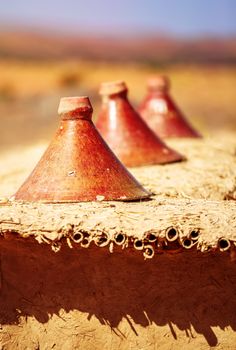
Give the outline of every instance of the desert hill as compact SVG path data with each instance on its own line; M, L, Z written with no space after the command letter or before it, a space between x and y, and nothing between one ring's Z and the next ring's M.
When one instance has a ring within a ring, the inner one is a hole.
M54 33L47 33L47 31L35 31L17 30L11 31L2 29L0 32L0 58L8 57L17 58L43 59L58 58L73 58L103 60L114 60L118 61L127 60L132 60L150 62L158 62L173 63L177 62L210 63L236 63L236 38L215 38L211 37L187 39L181 39L163 35L151 35L147 36L143 35L118 37L89 35L74 35Z

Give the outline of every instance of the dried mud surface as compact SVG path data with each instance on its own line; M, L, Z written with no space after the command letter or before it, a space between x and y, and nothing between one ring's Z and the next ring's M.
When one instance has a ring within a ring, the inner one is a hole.
M187 198L217 200L232 199L236 199L236 133L223 132L215 135L215 137L196 140L169 140L168 144L186 156L187 161L179 163L164 165L135 168L130 169L134 176L148 189L160 198ZM14 152L6 153L0 155L0 197L12 196L32 170L42 154L46 146L44 145L38 145L18 150Z
M236 205L235 201L180 200L158 200L154 198L144 202L129 203L115 202L60 204L24 204L18 203L0 206L0 233L2 237L7 239L9 235L25 238L32 237L40 243L48 243L54 248L57 244L58 250L63 243L73 246L84 242L74 243L73 238L76 234L87 233L88 245L100 237L105 235L107 239L101 247L108 246L112 252L115 241L118 234L124 235L124 242L120 245L124 248L131 248L135 239L143 240L145 243L145 238L150 232L161 241L165 240L167 229L173 226L178 233L178 241L181 245L185 239L189 237L194 230L200 234L193 247L204 252L211 249L217 249L219 240L223 238L230 241L233 248L236 243Z
M128 349L163 350L176 349L203 350L216 347L221 350L236 349L236 252L235 248L236 236L236 151L235 134L225 134L213 139L177 141L173 139L169 144L187 156L188 160L184 163L131 169L133 173L154 195L150 201L132 203L110 202L81 203L66 205L27 204L12 202L2 198L0 205L0 348L4 350L27 350L74 349L93 350ZM39 158L45 146L26 148L19 153L1 155L0 182L0 197L7 197L15 192ZM167 241L168 228L173 228L177 234L176 241ZM121 244L115 240L120 233L124 239ZM82 233L83 240L75 241L75 235ZM196 240L191 239L192 232L199 232ZM141 241L142 247L135 247L136 240ZM147 251L153 251L152 259L146 255ZM151 243L147 238L150 233L154 239ZM186 239L192 243L190 247L185 246ZM221 247L222 237L225 241Z
M65 246L56 254L49 247L28 241L16 240L0 240L1 253L0 336L1 348L5 350L18 349L22 350L77 349L89 350L132 349L196 349L201 350L213 348L222 349L235 349L236 339L236 293L236 265L231 263L227 253L203 255L195 252L173 255L162 255L144 263L140 256L127 250L111 254L105 250L94 248L84 249L80 248L72 250Z
M156 167L155 166L131 169L134 176L147 188L160 198L189 198L215 200L236 199L236 134L223 133L214 136L214 138L199 139L193 140L168 140L169 145L186 156L187 160L185 162Z

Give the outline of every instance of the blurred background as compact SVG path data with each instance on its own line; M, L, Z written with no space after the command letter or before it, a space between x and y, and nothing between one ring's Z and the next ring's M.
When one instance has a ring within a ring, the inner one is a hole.
M206 135L213 133L217 130L236 129L236 0L217 1L213 0L121 0L117 1L45 0L38 1L28 0L19 1L2 1L0 5L0 117L2 121L0 131L0 153L29 145L49 141L58 125L57 108L61 96L90 95L95 110L94 119L99 110L100 101L97 91L100 82L124 78L130 89L130 99L137 106L145 94L147 78L154 73L168 74L172 82L172 94L190 121Z

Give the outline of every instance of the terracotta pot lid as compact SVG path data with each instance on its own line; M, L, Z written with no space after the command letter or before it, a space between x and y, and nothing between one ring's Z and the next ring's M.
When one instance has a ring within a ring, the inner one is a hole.
M49 146L31 174L15 195L15 200L34 202L38 201L51 203L68 202L122 200L120 201L139 200L151 196L135 179L121 163L116 157L107 145L95 127L91 119L92 113L92 107L88 97L82 97L67 97L61 99L58 112L61 116L61 123L56 133Z

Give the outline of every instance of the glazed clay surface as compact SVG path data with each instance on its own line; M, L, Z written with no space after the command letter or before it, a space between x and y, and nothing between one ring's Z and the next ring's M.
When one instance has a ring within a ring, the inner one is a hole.
M182 160L183 158L180 154L169 147L155 135L134 109L127 98L127 90L126 86L123 86L118 90L110 92L106 90L106 95L103 95L103 101L101 110L96 125L99 131L105 140L120 160L127 166L131 167L155 164L162 164L176 162ZM113 83L114 85L119 83Z
M159 77L150 81L148 87L148 91L147 95L144 99L139 108L139 111L143 118L156 134L162 138L176 137L187 138L195 138L200 137L200 134L192 127L178 107L173 100L169 93L169 83L165 77Z
M31 174L17 192L15 196L15 200L30 201L55 202L66 202L108 200L133 200L147 198L149 195L120 162L112 152L102 138L96 129L91 119L92 113L92 107L87 97L83 98L67 98L59 108L62 119L59 127L54 138L39 162ZM69 102L69 112L67 111L68 107L68 100L73 100L72 107Z

